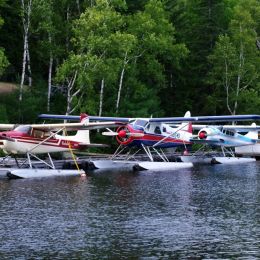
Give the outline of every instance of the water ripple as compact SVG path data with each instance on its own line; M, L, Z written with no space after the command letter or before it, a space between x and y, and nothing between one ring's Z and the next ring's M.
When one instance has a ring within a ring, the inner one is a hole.
M260 193L259 185L260 175L260 163L238 166L202 166L192 169L173 172L142 172L138 173L122 172L98 172L84 179L76 178L56 178L28 180L12 180L0 179L0 259L26 259L30 258L41 259L45 258L58 259L68 258L73 259L177 259L259 259L260 245L260 209L259 205Z

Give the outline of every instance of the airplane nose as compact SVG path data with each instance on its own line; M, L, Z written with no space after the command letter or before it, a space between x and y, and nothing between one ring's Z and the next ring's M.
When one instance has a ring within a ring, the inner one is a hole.
M125 138L126 136L126 131L125 130L121 130L118 132L118 136L121 138Z
M204 131L203 131L199 133L199 139L206 139L207 137L207 133Z

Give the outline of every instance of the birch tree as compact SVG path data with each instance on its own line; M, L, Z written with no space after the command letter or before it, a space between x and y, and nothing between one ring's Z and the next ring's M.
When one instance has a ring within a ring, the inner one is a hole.
M50 110L50 102L52 86L53 69L54 57L57 56L55 52L57 48L55 43L56 39L55 40L58 29L55 25L55 20L56 22L55 16L58 16L55 12L54 5L54 0L35 0L34 4L35 4L33 17L34 19L34 29L36 34L40 36L39 45L41 52L40 56L45 63L46 58L47 56L48 64L48 78L47 82L48 86L47 95L47 112L51 111Z
M26 70L27 70L28 84L31 88L32 84L32 76L30 60L29 43L30 29L31 21L31 17L33 0L20 0L21 2L21 14L23 29L23 52L22 69L22 73L21 77L20 86L19 101L22 101L23 95L23 88L26 74Z
M81 105L88 111L101 114L105 109L115 114L124 113L123 108L127 111L127 107L130 103L135 104L138 98L138 106L134 110L157 109L158 105L156 95L163 84L163 60L168 59L177 64L187 54L187 50L184 44L177 44L174 35L174 30L169 21L161 1L150 0L144 11L133 15L127 15L118 11L106 0L97 0L95 6L86 10L74 24L74 36L72 40L74 47L74 51L64 63L70 64L71 68L77 67L78 76L75 85L82 90L84 104ZM66 75L62 73L64 79ZM81 86L85 83L85 87Z
M111 80L116 78L115 75L118 71L118 57L113 54L114 50L117 52L116 47L121 46L118 38L122 36L116 37L117 33L122 25L123 21L119 13L114 11L105 0L98 0L96 5L94 7L86 9L85 13L81 15L80 19L75 22L73 43L75 47L75 53L70 55L70 56L65 63L78 68L78 81L77 79L76 84L81 90L83 85L85 85L83 94L85 99L85 103L90 103L87 109L91 111L95 106L93 103L97 96L95 92L99 91L99 113L102 113L103 106L104 88ZM101 82L101 89L97 88L95 90L94 84L99 82ZM66 73L60 73L64 79ZM75 60L77 60L77 64L74 64ZM82 67L78 67L80 63ZM112 68L111 64L115 64ZM91 97L91 101L88 97Z
M237 113L240 97L245 91L256 86L256 84L260 77L260 57L257 53L257 49L255 43L259 35L257 35L257 28L259 25L256 21L260 16L260 3L254 0L251 0L246 3L242 1L234 8L234 16L229 27L229 33L225 35L220 35L215 47L213 54L210 57L213 67L213 69L210 74L211 82L220 87L224 87L226 99L226 107L230 114L234 115Z

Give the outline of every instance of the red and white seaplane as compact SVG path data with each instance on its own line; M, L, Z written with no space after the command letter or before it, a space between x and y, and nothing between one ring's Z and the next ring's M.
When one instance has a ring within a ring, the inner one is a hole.
M57 170L51 158L50 153L80 150L92 147L101 147L105 145L90 143L89 130L111 127L117 127L121 125L120 122L89 122L89 117L85 114L81 114L79 123L42 124L22 125L16 126L9 124L0 124L0 129L6 129L7 131L0 132L0 148L9 155L26 154L29 168L23 169L10 170L9 175L26 178L27 177L38 177L58 175L69 175L78 173L82 173L82 170L75 171L73 170ZM45 164L49 169L33 169L34 165L32 164L31 157ZM48 154L49 162L44 161L37 156L39 154ZM77 131L75 135L66 135L70 131ZM16 164L19 167L23 167L23 165ZM7 156L1 159L4 161Z

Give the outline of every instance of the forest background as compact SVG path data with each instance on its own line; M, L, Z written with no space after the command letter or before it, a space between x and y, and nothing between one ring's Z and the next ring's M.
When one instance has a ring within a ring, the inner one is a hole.
M194 115L244 114L249 113L260 114L260 0L252 0L103 0L0 0L0 81L16 85L1 84L2 91L0 97L0 123L32 123L40 113L76 114L86 112L92 115L138 117L183 116L187 109Z

